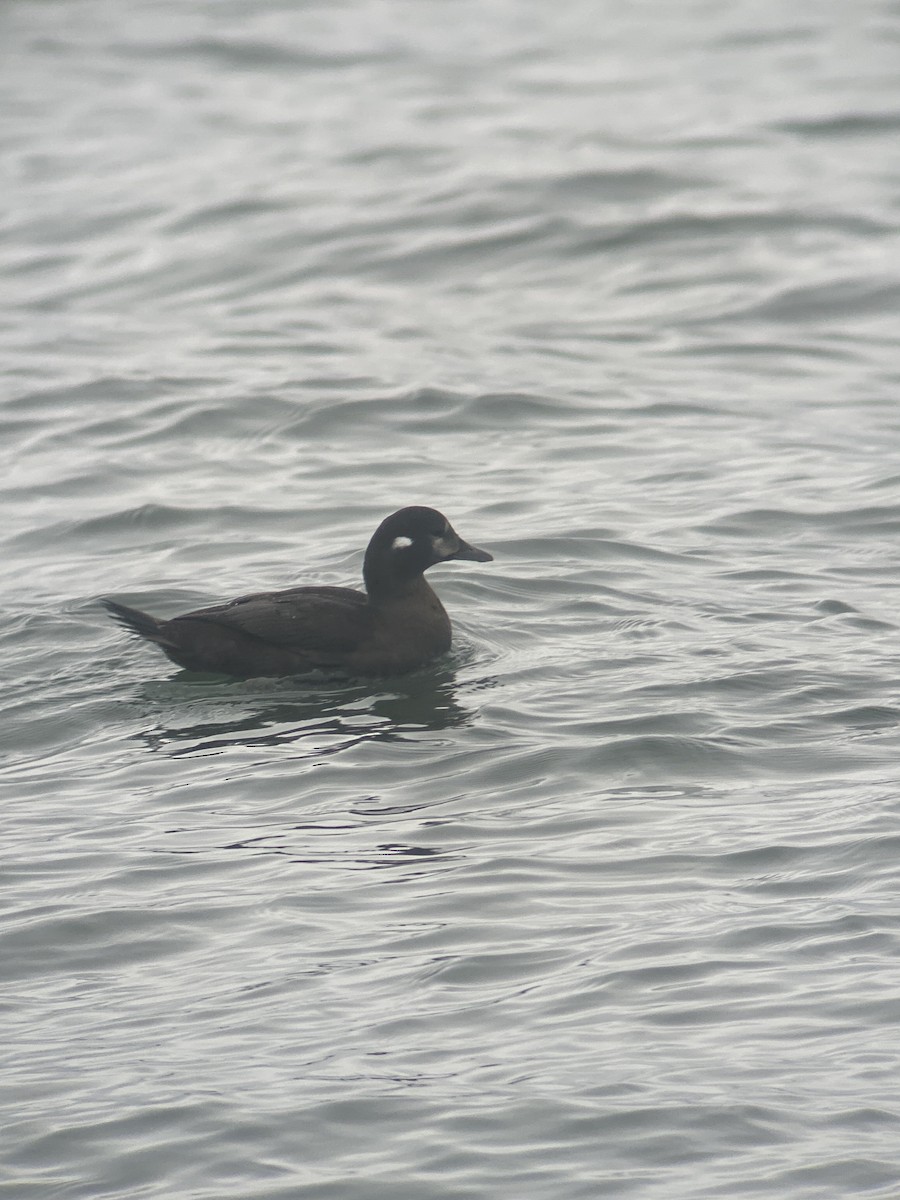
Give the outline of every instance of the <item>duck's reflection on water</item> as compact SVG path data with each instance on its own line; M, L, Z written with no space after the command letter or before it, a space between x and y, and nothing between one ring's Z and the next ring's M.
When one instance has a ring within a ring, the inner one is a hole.
M397 680L353 681L341 684L334 681L261 680L244 683L183 673L164 683L148 685L142 695L155 724L138 735L150 749L176 756L215 754L237 746L252 747L293 745L301 757L334 755L366 741L399 742L424 731L436 731L466 724L471 714L457 701L453 670L432 668Z

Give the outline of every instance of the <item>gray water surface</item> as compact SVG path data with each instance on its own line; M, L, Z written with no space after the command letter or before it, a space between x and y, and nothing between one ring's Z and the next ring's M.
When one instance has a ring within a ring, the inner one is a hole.
M1 1195L16 1198L302 1200L815 1200L900 1192L900 1009L898 579L900 572L900 156L900 11L894 3L611 4L492 0L32 2L9 3L0 18L5 215L0 230L0 599L3 915ZM452 653L403 680L226 680L187 674L107 621L97 601L109 595L165 615L253 590L310 582L358 585L364 544L385 514L410 502L435 505L495 562L437 567L429 575L455 622Z

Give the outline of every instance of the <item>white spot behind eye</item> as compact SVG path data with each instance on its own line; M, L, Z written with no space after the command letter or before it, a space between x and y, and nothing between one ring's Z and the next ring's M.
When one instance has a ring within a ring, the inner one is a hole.
M436 555L441 558L445 558L455 553L458 547L449 536L431 536L432 545Z
M393 540L391 549L395 551L405 548L413 544L412 539L405 536L398 536Z

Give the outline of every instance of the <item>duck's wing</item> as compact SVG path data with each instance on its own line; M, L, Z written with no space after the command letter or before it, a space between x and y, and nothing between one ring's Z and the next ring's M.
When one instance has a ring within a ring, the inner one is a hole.
M371 630L371 616L366 595L352 589L333 587L300 587L282 591L257 593L238 598L225 604L194 611L173 619L166 624L172 630L183 622L196 622L221 629L303 657L313 666L334 664L353 651Z

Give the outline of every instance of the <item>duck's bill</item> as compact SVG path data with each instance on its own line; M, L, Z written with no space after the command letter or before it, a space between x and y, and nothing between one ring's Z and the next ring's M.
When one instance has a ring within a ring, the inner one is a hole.
M480 562L486 562L493 561L493 556L489 553L460 540L458 549L448 557L452 559Z

